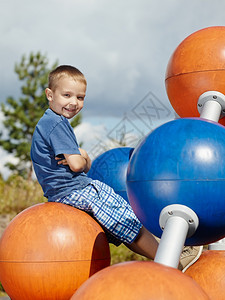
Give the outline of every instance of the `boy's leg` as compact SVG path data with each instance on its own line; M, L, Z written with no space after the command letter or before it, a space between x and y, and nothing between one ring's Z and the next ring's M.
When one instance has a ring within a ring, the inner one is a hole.
M133 251L150 259L154 259L160 239L155 237L144 227L143 226L140 230L139 234L133 243L129 244L125 244L127 247ZM203 248L203 246L185 246L182 251L179 265L178 269L183 271L184 272L194 263L196 262L201 255Z
M152 234L143 226L141 228L137 237L131 244L125 244L129 249L137 253L150 259L154 260L155 256L158 246L158 242Z

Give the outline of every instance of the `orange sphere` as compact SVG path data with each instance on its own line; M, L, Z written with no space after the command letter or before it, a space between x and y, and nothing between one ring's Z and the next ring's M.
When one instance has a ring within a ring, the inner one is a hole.
M92 219L89 215L84 212L64 204L56 203L42 203L31 207L18 214L10 223L4 232L0 240L0 281L10 298L17 300L44 300L53 299L62 300L69 299L81 284L96 272L110 264L110 257L109 246L105 234L99 224Z
M199 117L200 115L197 108L198 97L206 91L217 91L225 94L225 26L216 26L214 27L209 27L198 31L192 34L182 41L178 47L176 48L169 61L166 72L165 83L168 97L174 109L180 117ZM220 120L220 124L225 124L225 117Z
M176 269L168 267L152 262L144 262L137 261L135 262L126 262L111 266L100 271L87 280L77 291L70 300L91 300L95 299L102 300L116 300L120 299L127 300L163 299L170 300L186 299L201 300L209 299L203 290L196 283L196 282ZM92 295L97 295L96 298Z
M208 250L203 253L197 262L187 269L186 274L191 277L202 287L212 300L224 300L225 282L225 251L215 250Z

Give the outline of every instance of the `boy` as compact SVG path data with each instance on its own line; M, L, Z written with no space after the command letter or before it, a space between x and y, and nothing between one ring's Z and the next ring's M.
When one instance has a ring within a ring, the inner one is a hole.
M144 256L150 259L154 259L158 246L158 242L151 233L144 228L133 212L132 208L123 198L116 194L110 187L99 181L93 180L86 175L91 166L91 161L87 153L84 149L79 148L74 132L68 120L78 114L83 107L86 91L86 80L83 74L77 69L71 66L63 65L58 67L49 74L49 84L46 90L46 96L49 102L49 107L37 125L33 137L31 149L31 157L37 178L44 192L44 196L51 202L58 202L73 206L88 213L99 222L105 231L108 241L118 245L122 243L135 252Z

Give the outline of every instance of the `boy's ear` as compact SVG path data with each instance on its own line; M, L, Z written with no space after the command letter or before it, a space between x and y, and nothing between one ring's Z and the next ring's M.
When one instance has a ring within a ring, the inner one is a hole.
M48 100L48 101L52 101L52 95L53 97L52 90L48 88L46 88L45 91L46 96Z

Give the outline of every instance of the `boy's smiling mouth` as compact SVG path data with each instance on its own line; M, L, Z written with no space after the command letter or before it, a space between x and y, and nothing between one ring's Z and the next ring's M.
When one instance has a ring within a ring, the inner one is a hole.
M73 112L76 111L76 108L68 108L64 107L65 110L69 112Z

